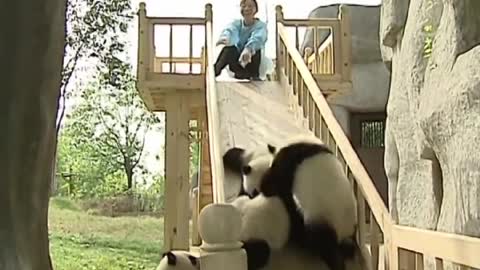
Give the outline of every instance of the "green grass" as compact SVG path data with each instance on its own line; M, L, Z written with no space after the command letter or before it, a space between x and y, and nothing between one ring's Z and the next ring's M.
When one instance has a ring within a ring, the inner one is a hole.
M120 270L155 269L158 264L163 244L163 220L150 217L118 217L114 218L90 215L85 212L74 202L61 198L52 198L50 205L49 215L50 245L52 259L55 270Z

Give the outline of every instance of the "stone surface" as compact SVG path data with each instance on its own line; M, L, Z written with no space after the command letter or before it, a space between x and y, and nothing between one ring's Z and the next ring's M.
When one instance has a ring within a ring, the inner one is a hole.
M0 10L0 17L3 22L0 26L0 80L2 84L0 92L0 124L2 131L0 137L0 221L0 269L31 270L47 270L52 269L49 253L48 224L47 220L48 216L49 190L53 167L56 130L55 123L63 57L65 34L65 16L66 0L20 0L18 1L3 1Z
M390 185L390 206L393 215L400 224L470 235L480 236L480 158L477 154L480 150L480 30L480 2L475 0L459 0L425 1L419 0L401 1L384 1L380 37L384 46L391 48L393 54L384 58L392 58L392 79L387 111L387 120L385 166ZM424 58L425 35L422 30L427 23L436 28L432 54L430 58ZM408 15L404 12L405 4L409 4Z
M359 63L352 65L352 79L353 83L351 92L329 99L329 103L333 105L337 105L345 107L348 111L384 111L388 100L390 81L390 73L385 65L379 57L379 61L366 63Z
M379 44L379 38L380 6L366 6L350 4L346 4L345 6L351 18L352 44L352 61L354 64L359 63L365 63L381 61L381 54ZM333 5L326 5L318 7L309 14L309 18L338 18L338 12L339 4L335 4ZM303 54L305 47L313 47L314 31L310 29L305 32L304 40L301 46L301 54ZM321 44L329 34L329 30L318 30L319 44Z

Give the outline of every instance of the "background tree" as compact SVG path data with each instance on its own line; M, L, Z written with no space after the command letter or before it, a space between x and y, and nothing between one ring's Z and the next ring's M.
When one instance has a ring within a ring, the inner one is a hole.
M105 59L103 56L109 53L112 47L121 52L125 51L125 44L121 41L121 37L127 33L128 27L133 18L133 12L129 0L68 0L66 16L67 22L67 32L65 44L65 52L60 93L59 98L59 111L56 123L57 131L57 135L65 113L65 103L67 98L72 94L68 92L69 84L74 73L78 70L79 64L83 61L94 64Z
M121 36L127 33L129 23L132 21L133 14L129 0L67 0L66 25L65 52L61 79L60 92L58 98L56 124L55 159L53 170L51 186L51 194L56 192L56 180L55 175L57 163L57 148L59 132L66 112L66 102L71 96L70 82L75 72L79 71L80 62L84 62L94 65L102 61L104 55L109 53L110 49L114 48L119 51L125 51L125 45L120 40Z

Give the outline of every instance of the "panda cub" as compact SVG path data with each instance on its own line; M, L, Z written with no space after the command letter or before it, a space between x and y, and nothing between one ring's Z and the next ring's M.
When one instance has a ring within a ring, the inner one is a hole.
M356 224L356 200L351 186L338 159L322 141L313 136L302 136L293 138L283 146L278 149L269 169L264 174L260 184L260 190L265 197L278 197L287 203L293 199L303 219L304 225L304 231L298 242L298 246L307 252L321 256L331 270L344 269L344 262L346 258L351 257L359 250L355 240Z
M162 254L162 258L159 265L156 270L200 270L200 263L198 258L185 251L176 250L174 251L169 251Z

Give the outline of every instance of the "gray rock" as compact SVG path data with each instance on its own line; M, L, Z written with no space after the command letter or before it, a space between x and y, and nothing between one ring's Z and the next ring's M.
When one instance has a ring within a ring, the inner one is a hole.
M480 18L480 2L475 0L454 0L432 1L413 0L407 1L383 0L380 34L384 61L392 61L392 78L387 110L385 166L390 185L390 208L395 219L401 224L450 232L480 236L480 156L476 155L480 150ZM424 45L426 37L423 29L426 24L430 24L436 29L431 58L424 58ZM408 3L408 18L405 11Z

